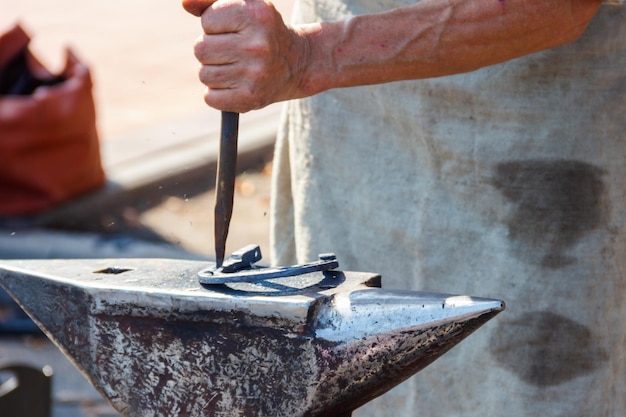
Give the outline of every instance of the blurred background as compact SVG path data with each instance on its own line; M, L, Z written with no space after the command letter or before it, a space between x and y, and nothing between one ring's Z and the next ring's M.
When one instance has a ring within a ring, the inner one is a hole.
M102 164L107 180L105 187L36 215L0 217L0 259L29 258L143 257L170 257L210 259L214 256L213 237L214 174L219 136L220 113L207 107L203 100L203 87L197 79L198 64L193 55L193 43L201 33L199 19L186 13L178 0L56 0L0 0L0 33L19 23L31 38L30 51L54 74L64 69L66 48L70 48L91 71ZM250 243L258 243L268 262L270 172L273 143L281 108L279 104L241 116L240 124L240 175L236 186L235 206L227 248L227 254ZM1 369L16 362L40 369L50 366L54 374L52 381L52 417L104 417L118 415L53 345L26 324L27 331L3 331L3 325L20 319L0 290L0 405L4 383L15 375ZM279 0L274 4L288 22L292 3Z
M213 216L213 179L209 160L214 157L219 128L219 112L207 107L203 100L203 87L197 79L198 64L193 55L193 43L201 33L199 19L185 12L179 0L115 0L106 2L91 0L0 0L0 30L4 31L19 22L31 37L30 50L53 73L61 72L65 63L65 49L69 47L91 70L102 161L107 177L113 184L133 192L120 197L120 193L72 204L39 217L34 224L65 230L81 230L130 235L151 240L163 238L195 253L212 256ZM241 147L250 151L248 157L242 156L243 173L238 183L235 210L227 251L232 251L248 243L258 243L267 255L269 184L271 142L279 119L280 103L263 110L242 115L240 125ZM274 4L288 22L292 3L280 0ZM16 234L16 227L7 227L7 232ZM247 146L246 136L255 136ZM25 223L7 221L9 225ZM0 258L3 242L0 238Z
M0 0L0 28L6 29L19 21L33 38L31 44L33 52L53 71L60 71L64 64L64 49L69 46L90 66L95 83L95 92L101 137L113 138L149 125L207 111L202 100L203 88L197 77L198 64L193 55L193 42L202 33L199 20L182 9L181 0L110 0L105 2L93 0L60 0L52 2L44 0ZM287 22L292 9L290 0L280 0L274 3Z

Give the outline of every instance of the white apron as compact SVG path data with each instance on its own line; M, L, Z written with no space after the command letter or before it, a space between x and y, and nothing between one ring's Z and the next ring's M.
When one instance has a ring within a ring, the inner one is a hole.
M464 75L331 91L288 103L276 150L272 222L273 262L281 265L314 260L319 253L336 252L342 269L382 273L384 287L466 294L504 299L508 309L418 375L356 412L354 416L460 416L625 417L626 406L626 6L604 4L586 32L577 42ZM352 15L385 10L414 2L373 0L300 0L294 16L298 22L339 19Z

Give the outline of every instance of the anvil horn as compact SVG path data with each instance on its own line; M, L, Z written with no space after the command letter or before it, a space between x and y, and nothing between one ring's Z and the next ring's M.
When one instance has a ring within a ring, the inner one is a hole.
M197 283L197 272L207 267L205 262L173 260L128 259L124 260L104 260L8 261L0 266L0 283L120 413L128 417L174 416L349 416L354 409L388 390L432 362L504 308L502 301L431 293L380 290L380 277L374 274L336 271L317 272L295 277L271 279L261 283L223 285L206 288Z

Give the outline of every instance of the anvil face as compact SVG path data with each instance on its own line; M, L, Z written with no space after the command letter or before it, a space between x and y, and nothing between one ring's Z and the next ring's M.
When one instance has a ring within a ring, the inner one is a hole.
M390 389L429 364L502 310L502 301L431 293L387 291L380 288L380 277L374 274L336 271L316 272L296 277L276 278L253 284L243 283L204 287L198 283L197 273L207 267L206 262L146 259L74 260L9 261L0 266L0 283L118 411L126 416L247 416L349 416L351 411Z

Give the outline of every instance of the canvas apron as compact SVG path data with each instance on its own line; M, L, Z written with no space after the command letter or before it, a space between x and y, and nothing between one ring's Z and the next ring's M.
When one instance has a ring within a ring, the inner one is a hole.
M342 269L382 273L384 287L486 296L506 300L507 310L415 377L356 412L355 416L511 416L624 417L626 400L626 6L603 5L586 33L575 43L463 75L358 88L332 90L313 97L288 103L276 150L272 223L273 261L281 265L314 260L320 252L336 252ZM296 6L295 17L298 22L329 20L396 7L413 2L369 0L302 0Z

